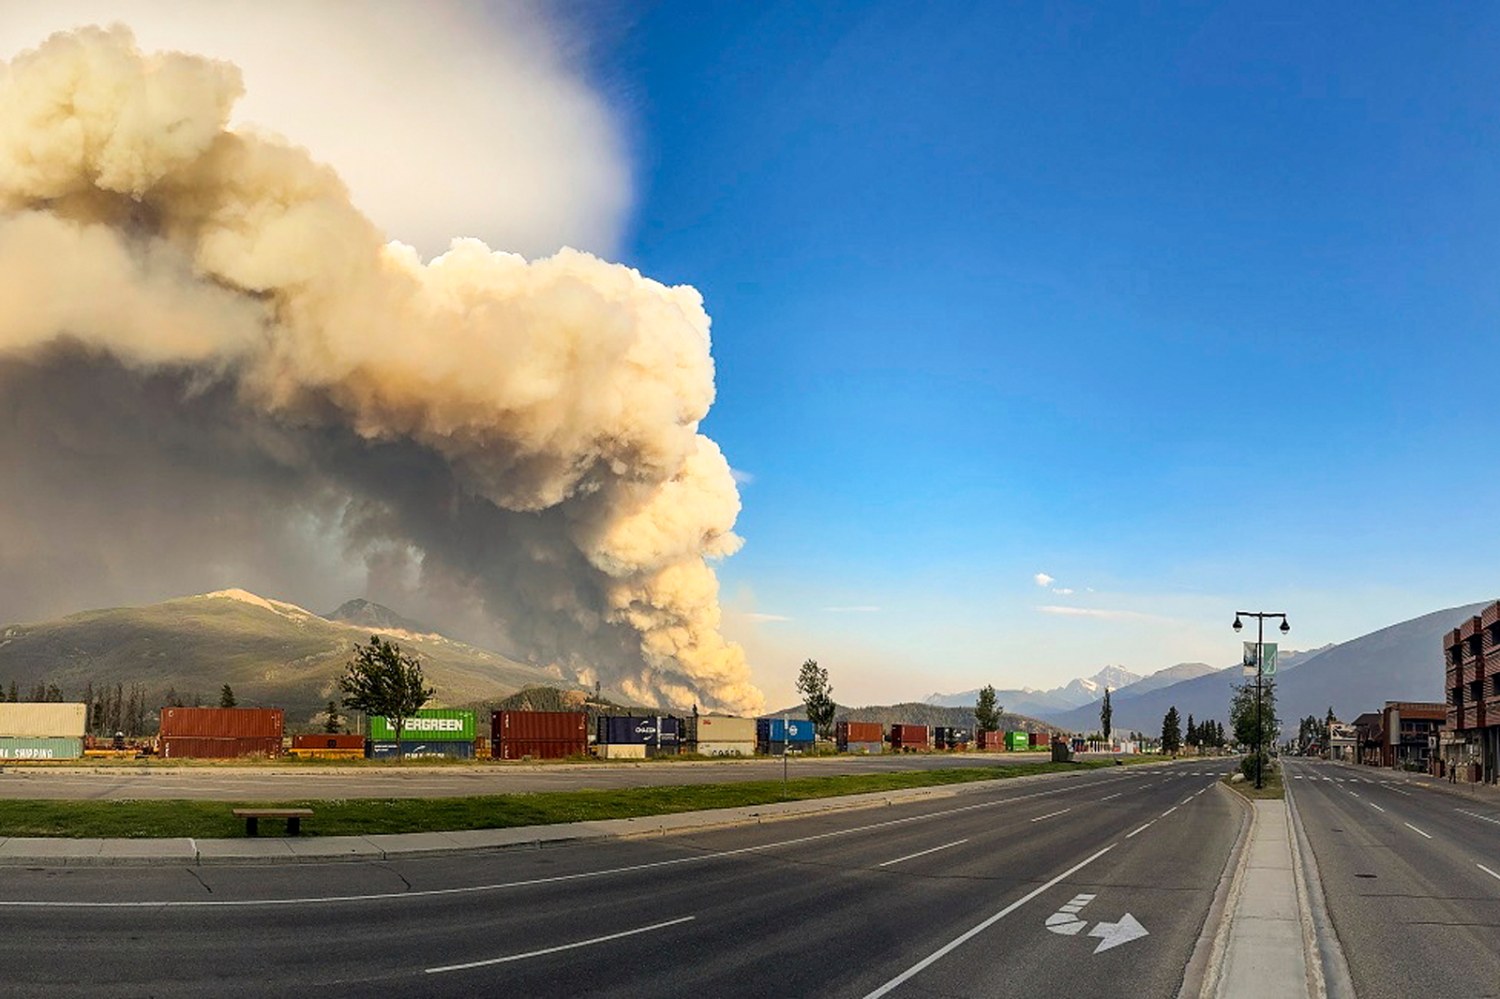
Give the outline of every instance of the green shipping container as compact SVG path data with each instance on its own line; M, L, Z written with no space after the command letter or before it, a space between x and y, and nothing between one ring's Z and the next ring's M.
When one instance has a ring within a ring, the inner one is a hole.
M77 759L83 756L83 747L82 740L78 738L52 738L0 737L0 760L32 760Z
M423 709L415 716L405 720L402 739L408 741L414 740L429 741L473 741L475 737L475 713L469 710L447 709ZM373 716L370 720L370 736L373 741L395 742L396 736L394 728L384 716Z
M1029 734L1026 732L1009 732L1006 736L1006 745L1009 750L1014 751L1027 751L1030 747Z

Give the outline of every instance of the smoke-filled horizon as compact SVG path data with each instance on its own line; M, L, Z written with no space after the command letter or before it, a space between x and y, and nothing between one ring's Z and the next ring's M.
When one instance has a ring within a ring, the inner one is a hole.
M0 405L8 428L0 447L0 618L127 591L148 598L233 584L295 596L349 587L357 564L374 599L419 598L402 612L484 628L511 652L664 704L755 711L763 706L741 648L723 639L713 561L735 552L739 496L724 455L698 428L715 397L708 317L694 288L670 287L576 250L533 261L464 239L426 265L412 248L390 243L353 206L338 176L294 146L227 127L242 82L234 66L180 53L142 53L127 29L85 29L58 35L0 69Z

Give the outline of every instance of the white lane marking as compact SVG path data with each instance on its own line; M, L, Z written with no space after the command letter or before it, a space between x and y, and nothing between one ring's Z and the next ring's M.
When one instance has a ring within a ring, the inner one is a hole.
M1128 834L1125 838L1128 839L1132 838L1139 833L1143 831L1156 821L1154 820L1146 823Z
M1179 803L1183 805L1190 803L1192 799L1195 795L1190 795Z
M1496 879L1500 879L1500 874L1483 864L1475 864L1483 871Z
M1410 797L1410 792L1397 788L1391 788L1397 793L1405 795Z
M696 917L692 915L629 930L567 944L491 959L425 969L426 974L435 974L467 970L527 959L593 945L661 929L694 920Z
M1117 792L1117 793L1110 795L1099 800L1103 801L1107 801L1120 796L1124 792Z
M1456 809L1457 812L1479 819L1483 821L1495 824L1500 825L1500 819L1498 819L1463 809Z
M1163 812L1161 817L1165 817L1169 815L1176 810L1178 806L1172 806L1172 807Z
M393 900L483 893L574 881L707 861L811 842L1007 804L1091 786L1118 777L1108 777L1101 780L997 799L940 811L888 820L866 825L729 850L591 871L506 882L448 888L342 896L230 900L76 901L0 900L0 910L16 908L109 909L158 908L209 908L329 904Z
M1408 828L1429 839L1433 838L1430 834L1409 823L1403 823Z
M1049 818L1071 811L1071 807L1050 813L1032 818L1030 822L1034 823Z
M864 999L876 999L887 994L897 987L980 933L1036 897L1095 861L1113 849L1116 844L1110 844L1081 862L1028 893L994 914L865 996Z
M1378 811L1383 812L1387 811L1384 808L1372 802L1367 802L1371 807L1376 809Z
M892 865L929 854L968 842L968 839L962 839L957 841L914 853L878 864L877 867L884 867Z

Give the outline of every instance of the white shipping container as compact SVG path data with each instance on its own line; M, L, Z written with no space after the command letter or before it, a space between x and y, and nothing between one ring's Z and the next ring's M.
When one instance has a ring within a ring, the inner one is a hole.
M82 738L85 733L86 704L80 703L31 702L0 702L0 737L25 738Z
M689 721L689 738L702 743L735 743L746 742L753 743L757 740L756 727L756 719L727 716L703 715Z
M707 756L740 756L749 757L754 755L755 741L714 741L693 743L690 751Z
M644 743L630 744L615 743L617 744L598 743L595 747L597 754L600 758L625 759L645 759L647 747Z

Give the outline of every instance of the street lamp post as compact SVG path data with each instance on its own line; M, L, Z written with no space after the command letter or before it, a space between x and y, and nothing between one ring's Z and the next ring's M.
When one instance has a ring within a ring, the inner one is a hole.
M1256 673L1256 738L1255 742L1256 760L1256 789L1263 789L1262 758L1262 737L1263 733L1262 712L1262 684L1264 660L1263 651L1263 639L1264 619L1269 618L1281 618L1279 629L1284 635L1291 630L1285 613L1277 612L1255 612L1237 611L1232 627L1238 633L1243 627L1241 616L1257 618Z

